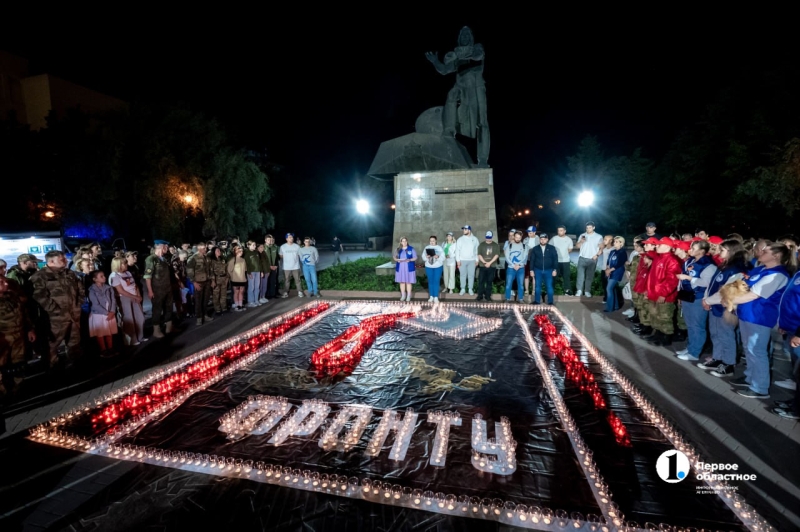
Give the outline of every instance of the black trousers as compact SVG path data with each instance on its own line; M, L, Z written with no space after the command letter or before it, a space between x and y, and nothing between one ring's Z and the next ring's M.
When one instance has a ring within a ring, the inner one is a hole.
M495 276L496 269L493 265L492 267L480 267L479 270L478 285L477 294L478 298L484 298L491 301L492 291L492 282Z
M571 277L571 273L570 262L558 262L558 271L559 275L563 278L563 286L565 294L572 294Z
M152 314L152 322L153 326L160 326L162 322L166 323L170 322L172 318L173 300L173 296L172 287L163 288L157 287L153 287Z
M211 297L212 292L211 281L206 281L202 282L194 282L195 292L195 318L201 318L205 317L207 313L209 300Z
M267 279L267 288L266 297L269 299L275 298L277 296L278 274L280 269L279 267L274 270L271 270Z

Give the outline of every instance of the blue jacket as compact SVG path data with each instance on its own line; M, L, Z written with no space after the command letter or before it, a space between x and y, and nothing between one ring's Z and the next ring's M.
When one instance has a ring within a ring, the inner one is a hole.
M789 335L800 336L800 271L798 271L790 281L785 290L781 299L779 307L779 327L788 333Z
M740 320L771 328L777 324L779 315L779 304L786 287L776 290L769 298L758 297L756 300L737 306L737 314ZM773 268L767 268L760 266L752 270L745 282L751 287L768 275L782 275L788 278L790 276L784 266L780 265Z
M699 280L701 274L704 269L710 266L716 266L713 261L709 256L705 255L698 260L691 258L682 264L683 273ZM682 280L680 286L682 290L693 291L697 299L702 299L704 296L706 291L706 287L700 287L700 286L693 288L690 280Z
M625 272L624 266L627 259L627 251L624 249L612 249L609 254L606 266L608 268L615 268L609 278L617 281L621 281Z
M401 258L400 254L403 253L402 250L396 250L397 258L415 259L417 258L416 253L413 247L409 245L405 252L406 256ZM407 263L406 262L408 271L412 272L415 271L415 261L411 261ZM395 264L396 268L396 272L400 272L399 271L401 264L399 262Z
M534 246L530 251L530 271L547 271L556 270L558 267L558 253L555 247L550 244L546 245L543 251L541 245Z
M724 270L719 270L709 285L704 297L709 297L717 293L727 282L729 278L735 275L746 271L744 262L727 265ZM715 317L719 318L723 316L725 308L721 304L711 305L711 311Z

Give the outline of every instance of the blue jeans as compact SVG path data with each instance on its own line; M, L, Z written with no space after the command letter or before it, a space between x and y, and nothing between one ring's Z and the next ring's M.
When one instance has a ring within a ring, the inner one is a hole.
M516 292L518 300L522 300L524 292L524 285L523 285L525 273L524 267L520 266L519 270L515 270L509 265L506 272L506 285L505 300L511 300L511 292L514 281L516 280L517 284Z
M708 312L702 308L702 298L696 298L694 303L690 303L685 301L681 301L681 307L684 319L687 326L688 338L688 344L687 346L688 354L694 357L699 357L702 352L706 339Z
M260 283L259 295L259 299L265 299L268 286L268 280L269 272L264 272L265 276L261 278Z
M764 394L768 394L770 383L770 370L771 362L768 347L772 330L768 327L740 320L739 324L748 367L744 372L746 381L753 392Z
M554 291L553 288L553 275L552 277L553 270L534 270L535 280L534 303L538 304L541 300L542 286L542 282L545 285L547 294L547 304L553 304Z
M722 317L718 317L711 313L709 317L709 330L713 348L713 360L720 360L727 365L736 365L737 345L736 327L727 323Z
M309 295L319 295L319 289L317 279L317 273L315 265L303 265L303 274L305 278L309 293Z
M247 291L247 299L248 303L257 303L259 298L259 294L261 277L261 272L251 272L247 274L247 280L248 284Z
M440 283L443 272L443 267L434 268L426 266L425 268L428 281L429 296L434 297L438 297L440 290Z
M617 286L620 282L617 280L612 278L608 278L606 288L606 306L605 310L608 312L612 312L621 308L623 302L617 300Z

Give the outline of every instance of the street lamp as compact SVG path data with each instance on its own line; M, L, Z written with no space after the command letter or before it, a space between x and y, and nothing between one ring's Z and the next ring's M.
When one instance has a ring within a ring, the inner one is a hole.
M370 205L369 204L366 200L360 199L356 201L356 209L358 213L363 215L368 213L370 209Z
M579 206L584 207L588 207L592 205L594 201L594 195L592 191L584 191L579 194L578 198L578 202Z
M184 196L183 199L186 204L190 204L194 201L194 197L190 194L188 194Z

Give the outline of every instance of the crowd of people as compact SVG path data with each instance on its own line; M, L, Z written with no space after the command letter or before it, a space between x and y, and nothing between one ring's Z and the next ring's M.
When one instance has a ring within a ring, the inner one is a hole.
M630 256L623 236L599 235L590 220L575 242L566 234L566 226L559 226L554 238L530 225L525 232L512 229L502 247L493 240L493 231L487 231L481 243L466 224L457 240L450 231L443 246L438 244L438 237L432 234L422 256L428 282L429 302L438 303L441 289L454 294L457 268L459 275L460 296L474 296L477 301L491 301L493 283L502 254L505 267L505 301L541 303L544 292L547 304L554 304L553 280L561 275L566 295L591 299L594 276L600 272L605 314L623 309L626 300L633 302L625 314L633 324L632 331L655 346L670 347L675 342L688 342L675 355L718 377L729 378L741 397L767 399L771 383L797 392L796 378L772 382L772 329L778 328L790 357L794 376L800 369L800 280L797 239L791 235L775 239L746 239L735 233L724 238L707 234L705 230L661 237L654 222L646 224L644 233L634 238ZM393 254L401 301L410 301L416 278L417 253L404 236ZM772 412L785 418L798 419L800 401L777 402ZM571 282L570 253L577 249L577 276L574 293ZM734 378L734 370L741 350L746 368L743 375ZM477 296L475 292L475 269L478 273Z
M277 247L273 235L266 235L264 242L212 241L176 246L157 239L142 263L137 251L116 250L113 257L104 258L100 244L92 243L76 251L70 263L63 251L49 251L43 258L44 266L40 268L40 258L28 253L22 254L11 268L0 258L0 401L10 399L22 382L27 364L38 361L49 371L65 370L83 359L86 352L94 351L104 358L114 357L127 347L135 347L146 341L144 304L145 294L152 304L153 338L161 338L173 332L175 324L194 316L199 327L230 310L239 312L266 304L273 297L289 298L292 278L298 297L305 297L300 277L302 270L310 297L319 297L316 270L319 254L311 237L304 237L302 247L295 242L295 235L287 233L283 245ZM282 294L278 287L278 271L283 273L284 281Z

